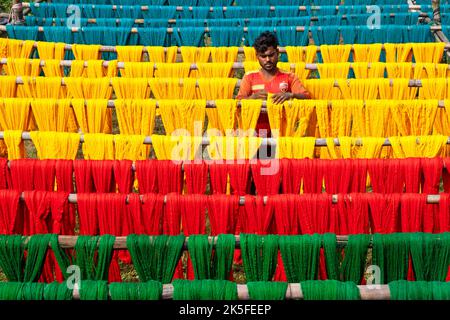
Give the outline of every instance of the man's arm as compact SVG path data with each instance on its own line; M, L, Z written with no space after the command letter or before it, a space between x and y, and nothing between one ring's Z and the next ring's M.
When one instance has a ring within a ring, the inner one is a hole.
M251 87L251 82L248 75L246 73L240 83L240 87L238 93L236 97L236 99L240 100L243 99L248 99L251 95L252 92Z

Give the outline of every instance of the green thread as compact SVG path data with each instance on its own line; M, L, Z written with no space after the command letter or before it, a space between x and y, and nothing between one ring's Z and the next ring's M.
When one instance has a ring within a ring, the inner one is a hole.
M69 289L68 287L68 283L64 281L64 282L60 283L56 282L48 283L45 288L44 291L43 296L44 300L72 300L73 298L73 290Z
M23 283L20 295L22 296L17 300L43 300L44 296L44 291L46 284L47 283L31 282L25 282L27 283Z
M437 234L421 233L395 233L393 234L373 234L373 250L372 250L373 264L380 267L381 277L381 283L389 283L394 281L407 279L409 264L409 257L411 257L412 264L416 281L445 281L450 260L450 233Z
M213 272L215 279L220 280L225 280L229 278L230 272L232 269L235 246L236 240L234 235L230 234L219 234L217 240L215 247L214 272Z
M79 290L80 300L108 300L108 286L107 281L81 280Z
M397 281L393 281L388 284L390 292L390 300L432 300L432 291L429 287L427 282L421 281L416 281L412 282L404 280Z
M207 235L194 235L190 236L188 241L189 255L191 258L194 271L195 279L200 280L209 279L224 280L228 279L229 274L232 267L233 257L235 246L235 239L234 235L226 234L220 234L217 238L215 246Z
M69 290L66 283L61 283L54 282L49 284L37 282L0 282L0 300L68 300L72 300L72 291Z
M380 277L381 283L388 283L397 280L406 280L408 272L410 243L410 234L406 233L394 233L392 234L375 234L373 237L373 250L372 248L373 265L379 266L381 272Z
M109 287L111 298L111 300L160 300L162 296L162 291L163 287L161 283L156 281L147 281L149 282L137 283L126 282L120 283L110 283Z
M349 235L348 240L347 246L345 249L345 255L340 269L341 281L353 281L356 285L360 283L363 276L369 243L370 243L370 235L364 234L358 234L356 235Z
M173 281L173 300L238 300L237 289L237 284L233 282L225 280L196 280L192 281L178 279Z
M24 250L23 237L20 235L0 235L0 267L4 273L8 281L12 282L23 281Z
M213 253L213 244L209 240L208 235L191 235L188 240L189 255L191 258L195 279L198 280L211 279L212 270L211 261Z
M81 271L81 278L84 280L107 280L109 268L113 253L113 246L115 241L115 237L111 235L103 235L101 236L79 236L75 245L76 256L74 260L75 265L79 266Z
M288 287L288 282L272 282L261 281L257 282L248 282L247 285L250 300L285 300L286 296L286 292Z
M269 235L261 236L254 234L241 234L240 236L242 257L247 281L270 281L272 278L276 268L278 253L278 235Z
M317 278L320 251L322 240L322 236L318 234L306 235L282 236L279 237L279 246L288 282L295 283L307 280L313 280Z
M80 235L77 239L74 249L75 249L75 255L74 264L80 268L81 274L81 279L86 280L95 280L95 258L99 236L88 236Z
M445 281L448 271L448 267L450 264L450 232L438 234L440 241L436 241L434 245L435 245L433 255L430 259L432 276L430 280L441 281Z
M327 275L328 280L339 280L339 264L337 252L337 244L336 235L331 233L326 233L322 235L323 239L323 245L325 260Z
M113 254L113 248L115 240L115 236L107 234L100 237L98 248L98 261L96 269L96 280L108 280L108 273Z
M450 283L448 282L431 281L429 284L430 290L432 291L433 295L433 300L450 300Z
M21 282L0 282L0 300L18 300L21 296L21 291L23 283Z
M56 260L63 275L64 279L68 278L69 274L67 274L67 269L71 263L69 258L65 251L60 247L57 234L52 234L50 240L50 245L53 252Z
M412 260L415 277L416 281L422 281L429 280L430 272L430 265L428 260L433 254L434 245L433 244L433 239L427 234L417 232L408 234L410 243L411 260ZM395 278L391 281L398 280L406 280L406 278ZM431 263L435 263L434 261Z
M449 265L450 249L450 234L448 233L437 234L421 233L410 233L411 251L411 257L416 281L445 281Z
M27 256L25 264L23 282L32 282L37 281L41 274L49 244L51 234L35 234L37 235L30 236L27 244L26 245L27 252Z
M354 282L349 281L345 282L341 282L336 280L308 280L300 283L303 294L305 300L360 300L360 294L359 290L357 286Z
M183 235L173 236L161 235L157 236L153 236L130 234L132 235L127 236L127 247L130 253L132 260L141 282L146 282L151 280L158 281L162 283L170 283L172 279L177 264L181 256L185 238Z

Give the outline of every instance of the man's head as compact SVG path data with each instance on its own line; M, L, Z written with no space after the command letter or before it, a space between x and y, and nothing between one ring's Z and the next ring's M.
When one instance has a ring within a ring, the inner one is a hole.
M279 53L278 48L278 40L275 34L271 32L267 31L260 34L254 43L253 46L256 52L256 55L261 66L264 70L270 73L274 72L277 68L278 58Z

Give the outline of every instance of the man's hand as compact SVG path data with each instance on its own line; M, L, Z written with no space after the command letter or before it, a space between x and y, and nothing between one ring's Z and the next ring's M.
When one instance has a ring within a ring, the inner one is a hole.
M279 93L275 94L272 96L272 100L274 104L280 104L284 102L293 98L293 93L287 92L283 93Z
M268 95L268 94L265 90L262 90L258 91L253 94L248 98L252 99L257 99L266 100Z

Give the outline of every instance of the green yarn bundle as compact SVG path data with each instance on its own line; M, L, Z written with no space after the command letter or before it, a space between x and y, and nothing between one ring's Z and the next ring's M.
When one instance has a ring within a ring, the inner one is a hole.
M0 235L0 267L4 273L7 279L12 282L23 281L24 252L24 248L23 237L19 235Z
M306 235L282 236L279 237L279 245L284 267L288 281L291 283L296 283L307 280L313 280L317 278L319 261L320 250L322 242L322 236L318 234Z
M43 296L44 300L72 300L73 298L73 290L69 289L67 283L65 282L60 283L56 282L52 282L47 284L44 289L44 294Z
M325 259L326 266L327 276L329 280L339 280L339 262L337 252L337 244L336 235L331 233L326 233L322 235L323 243L323 247Z
M236 300L238 299L236 283L225 280L196 280L192 281L186 280L173 280L173 300Z
M0 300L18 300L22 297L21 292L23 283L19 282L0 282Z
M307 281L301 282L301 287L303 294L305 300L360 300L360 293L358 288L356 284L352 281L342 282L334 280L309 280Z
M340 268L340 275L342 281L351 281L356 284L360 283L363 276L366 262L368 248L370 243L370 235L366 234L359 234L355 235L349 235L348 240L347 246L344 251L345 255Z
M270 281L272 278L276 268L278 253L278 243L279 235L271 235L259 236L255 234L240 234L241 253L247 281L253 282L256 281Z
M85 280L81 280L80 283L79 292L80 300L108 300L108 296L109 292L108 285L107 281Z
M163 283L170 283L181 255L185 239L184 235L172 236L163 235L153 236L130 234L132 235L127 236L127 246L131 256L132 260L141 282L147 282L151 280Z
M162 292L163 288L162 283L155 281L149 281L147 282L130 282L114 283L110 283L109 287L111 298L111 300L160 300L162 296Z
M260 281L258 282L248 282L247 285L250 300L285 300L287 288L288 288L288 282L276 282Z
M398 281L393 281L388 284L390 292L390 299L393 300L450 300L450 283L446 282L428 281L412 281L400 280Z
M101 236L79 236L75 245L75 249L76 255L74 260L74 264L80 267L82 280L108 280L108 272L113 253L113 247L115 240L115 236L109 235L103 235Z
M373 264L380 267L381 276L380 279L382 283L387 283L396 280L406 280L408 272L410 241L409 243L410 234L406 233L395 233L391 234L374 234L373 239L373 251L372 249Z
M188 240L189 254L191 258L194 271L195 279L199 280L208 279L227 280L232 267L234 250L235 250L235 236L228 234L220 234L217 238L217 242L215 245L209 241L209 237L206 235L191 235Z

